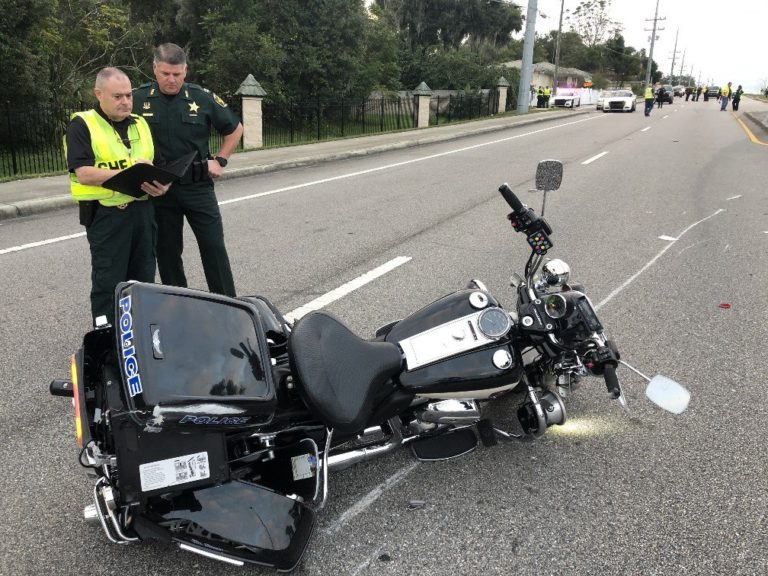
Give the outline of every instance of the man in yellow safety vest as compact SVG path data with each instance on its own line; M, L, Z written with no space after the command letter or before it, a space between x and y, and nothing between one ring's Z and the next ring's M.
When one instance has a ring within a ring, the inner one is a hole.
M94 321L99 326L103 321L99 317L106 316L106 322L114 323L114 288L120 282L130 280L153 282L155 274L155 246L156 230L153 207L148 196L160 196L170 188L156 181L141 183L135 192L135 196L113 191L102 186L108 179L137 163L151 163L154 157L154 145L149 127L144 119L131 113L132 95L130 80L120 69L108 67L97 73L94 92L99 104L93 109L73 114L65 135L65 147L70 178L70 191L80 210L80 221L85 227L91 255L91 308Z

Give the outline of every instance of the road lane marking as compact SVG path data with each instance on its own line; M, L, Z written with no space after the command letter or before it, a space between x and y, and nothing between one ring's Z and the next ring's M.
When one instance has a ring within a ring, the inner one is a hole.
M636 280L640 275L648 269L667 251L681 238L688 232L695 227L709 219L714 217L726 211L723 209L718 209L716 212L692 224L680 233L677 238L672 241L647 263L637 272L629 278L620 286L614 290L604 299L595 306L595 309L598 310L613 299L617 295Z
M443 152L429 155L365 170L353 172L332 177L253 194L218 202L220 206L313 186L373 173L446 156L505 142L593 120L604 117L600 115L563 123L492 141L477 144ZM0 255L64 241L85 236L85 233L75 234L4 249L0 249Z
M387 491L395 486L403 480L409 475L419 466L420 462L416 461L404 467L380 484L340 515L329 527L325 529L325 534L334 534L340 530L344 525L364 511L383 495Z
M676 241L677 239L677 238L666 235L663 235L658 237L659 239L667 241Z
M733 116L742 127L747 134L750 140L755 144L763 145L768 147L768 143L762 141L758 139L741 119L741 118L733 112L732 113Z
M85 232L79 233L35 242L3 249L0 249L0 255L11 253L42 246L61 242L86 236Z
M318 310L356 290L411 260L412 257L400 256L360 276L292 311L285 315L286 319L290 322L297 320L310 312Z
M650 130L652 128L649 126L645 128L640 131L643 132Z
M662 119L666 119L670 116L668 115L666 115L662 117Z
M730 197L725 200L731 201L729 200L734 200L742 197L742 195L736 195L731 197Z
M582 161L582 165L587 165L608 154L610 152L606 151L605 151L601 153L594 156L583 162Z
M488 142L481 143L456 149L411 159L404 161L332 177L248 195L219 202L219 206L262 197L303 188L382 171L446 156L505 142L533 135L602 117L601 115L587 118L536 130Z

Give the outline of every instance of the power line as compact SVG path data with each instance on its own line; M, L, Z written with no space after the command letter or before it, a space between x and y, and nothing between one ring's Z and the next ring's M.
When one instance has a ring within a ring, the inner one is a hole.
M646 74L645 85L650 85L651 71L653 59L653 51L656 38L656 34L657 30L664 30L664 28L657 28L658 21L664 20L667 18L658 18L658 12L659 0L657 0L656 5L654 19L646 19L646 21L653 21L650 49L648 59Z

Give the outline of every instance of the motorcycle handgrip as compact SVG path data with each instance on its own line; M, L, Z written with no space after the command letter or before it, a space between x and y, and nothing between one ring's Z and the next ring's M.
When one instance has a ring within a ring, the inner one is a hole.
M505 200L513 210L516 214L517 213L524 211L524 206L514 193L509 187L506 182L499 187L499 191L502 195Z
M614 364L605 364L603 368L603 373L607 389L613 399L617 399L621 394L621 388L616 373Z

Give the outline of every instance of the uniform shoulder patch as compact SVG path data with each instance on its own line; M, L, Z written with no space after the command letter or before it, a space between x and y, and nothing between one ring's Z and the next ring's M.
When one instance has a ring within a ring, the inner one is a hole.
M227 103L217 95L214 93L212 93L213 98L216 103L220 106L224 108L226 108L227 107Z

